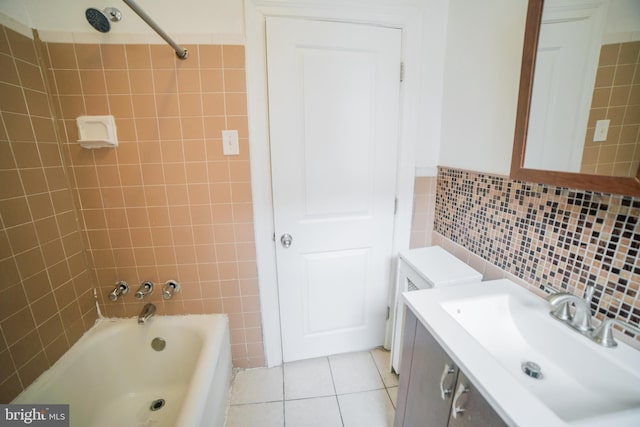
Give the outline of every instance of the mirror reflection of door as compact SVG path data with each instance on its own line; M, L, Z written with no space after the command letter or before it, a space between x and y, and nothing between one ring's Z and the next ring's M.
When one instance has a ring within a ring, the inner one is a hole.
M530 121L525 159L525 167L529 168L573 172L579 172L591 100L591 94L594 84L604 23L604 6L587 8L578 4L565 6L563 1L552 0L545 2L537 53L531 106Z
M640 69L638 62L640 51L640 3L636 0L596 0L587 2L574 0L545 0L536 63L529 127L524 165L528 168L613 176L635 176L640 160Z

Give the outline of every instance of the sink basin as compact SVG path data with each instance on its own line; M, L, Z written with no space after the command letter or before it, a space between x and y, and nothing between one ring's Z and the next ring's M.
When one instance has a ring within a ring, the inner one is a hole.
M492 404L508 423L518 425L556 425L605 426L640 425L640 352L622 343L617 348L603 348L550 316L548 302L507 279L478 284L413 292L404 295L408 305ZM531 361L539 368L542 375L538 378L525 374L522 364Z

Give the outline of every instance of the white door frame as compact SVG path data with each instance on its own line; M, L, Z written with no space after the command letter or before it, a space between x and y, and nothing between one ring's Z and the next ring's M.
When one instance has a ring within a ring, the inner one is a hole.
M393 253L409 246L412 215L415 168L414 154L419 120L422 80L421 40L422 36L422 9L415 6L386 6L378 4L372 6L356 1L346 1L339 5L335 3L324 5L290 0L275 2L260 0L245 0L246 52L246 70L250 161L257 263L265 357L267 366L276 366L282 364L282 354L275 247L273 241L274 225L271 180L266 61L265 16L300 17L392 27L402 29L402 56L404 63L404 80L400 88L400 127L396 195L398 202L394 226ZM394 262L389 280L390 292L393 294ZM386 333L388 344L390 335Z

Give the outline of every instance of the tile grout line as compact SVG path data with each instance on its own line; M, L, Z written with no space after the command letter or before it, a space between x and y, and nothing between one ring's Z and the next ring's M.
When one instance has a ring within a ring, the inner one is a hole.
M395 412L396 406L393 401L389 392L389 389L393 387L397 387L399 386L392 386L392 387L388 386L384 380L384 376L382 374L374 356L373 355L373 351L377 350L375 349L374 349L369 352L374 360L374 365L375 365L379 375L380 375L384 388L385 391L388 397ZM385 351L387 350L383 350L381 351Z
M332 386L333 384L334 397L337 404L339 416L340 416L340 421L343 427L344 427L344 418L342 412L342 408L341 408L335 383L334 375L333 370L331 365L331 361L329 356L327 356L326 358L329 367L329 371L331 376Z
M340 419L340 425L345 426L343 413L343 409L340 405L339 396L336 389L336 378L334 370L331 363L331 356L327 356L323 358L328 365L334 393L330 394L287 399L286 394L285 364L281 365L282 391L282 399L266 400L258 402L251 402L231 404L230 402L229 407L235 406L238 407L250 407L254 405L262 405L272 403L282 403L281 411L283 427L287 425L286 414L287 416L286 402L305 401L309 401L317 399L323 399L333 397L334 401L337 405L338 412ZM388 400L387 402L391 404L391 411L395 411L395 407L389 391L389 388L398 386L389 386L385 383L383 374L380 367L377 363L373 352L377 349L368 350L369 355L373 362L377 373L382 383L381 387L368 390L354 391L341 394L342 395L358 395L375 391L384 390Z
M383 387L382 389L384 390L386 395L395 411L395 406L388 391L388 387L381 372L380 373L380 368L376 362L376 360L373 354L374 349L373 349L368 352L373 361L374 365L382 383Z
M283 361L282 366L282 419L283 427L286 427L286 406L285 401L286 403L285 386L285 364Z

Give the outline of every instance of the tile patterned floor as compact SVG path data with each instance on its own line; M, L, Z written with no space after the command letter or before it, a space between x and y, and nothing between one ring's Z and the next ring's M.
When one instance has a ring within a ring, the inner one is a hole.
M392 426L398 386L398 377L389 371L389 353L381 348L373 351L344 354L284 364L282 367L253 369L237 372L232 385L230 404L227 416L226 427L386 427Z

